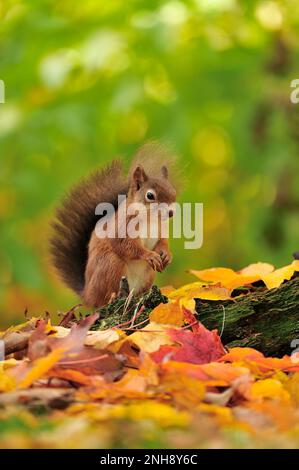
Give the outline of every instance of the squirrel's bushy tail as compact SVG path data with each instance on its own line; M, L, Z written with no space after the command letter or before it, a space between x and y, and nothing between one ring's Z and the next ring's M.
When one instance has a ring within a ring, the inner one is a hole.
M98 170L94 172L82 182L73 188L65 198L61 205L56 212L56 218L52 224L53 234L50 240L50 250L53 262L64 282L73 290L80 295L84 287L85 281L85 270L88 254L88 244L93 230L99 217L95 215L95 210L97 205L102 202L112 203L116 209L119 194L126 194L127 190L127 180L123 173L121 161L115 160L109 166L102 170Z

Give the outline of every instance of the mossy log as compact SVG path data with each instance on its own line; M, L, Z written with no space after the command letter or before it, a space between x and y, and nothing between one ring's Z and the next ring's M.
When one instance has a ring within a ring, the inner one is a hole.
M294 349L291 344L293 340L299 339L299 278L297 277L275 289L259 291L237 298L233 301L210 302L197 299L196 304L197 318L209 329L217 329L221 336L222 343L229 347L239 346L256 348L268 356L280 356L291 353Z
M295 341L292 348L292 341L299 340L299 276L276 289L268 290L264 288L234 299L225 301L204 301L196 298L196 315L199 321L210 330L217 329L225 346L230 347L238 346L255 348L268 356L280 356L291 353L297 345ZM146 294L137 298L128 296L116 299L106 306L98 309L99 318L92 328L94 330L103 330L117 325L130 334L137 329L142 328L148 323L150 312L161 303L166 303L167 299L155 285ZM31 332L12 332L5 337L6 353L9 354L26 349ZM76 306L64 315L59 325L70 327L73 323L78 321L74 313Z
M197 318L210 330L217 329L225 346L230 347L238 346L255 348L268 356L280 356L291 353L297 345L291 346L293 340L299 339L299 276L289 281L284 283L277 289L266 290L264 286L256 287L254 292L238 297L233 300L221 301L207 301L196 299ZM99 309L100 318L91 329L104 329L121 324L128 334L132 332L130 327L134 325L134 329L144 327L152 309L160 303L167 303L167 298L163 296L157 287L153 286L150 291L140 298L124 298L117 299L105 307ZM138 319L132 320L136 311L140 312Z

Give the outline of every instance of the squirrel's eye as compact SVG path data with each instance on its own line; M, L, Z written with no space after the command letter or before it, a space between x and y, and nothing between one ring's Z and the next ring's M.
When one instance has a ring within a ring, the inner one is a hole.
M153 192L149 191L148 190L146 194L146 198L148 201L152 201L155 200L155 194Z

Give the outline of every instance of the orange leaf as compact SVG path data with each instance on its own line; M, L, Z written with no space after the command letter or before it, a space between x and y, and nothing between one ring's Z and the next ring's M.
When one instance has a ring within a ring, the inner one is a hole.
M203 281L218 283L225 288L233 290L235 288L255 282L261 279L260 275L256 273L252 273L251 275L245 275L245 273L241 274L237 273L231 269L225 268L219 267L221 268L213 268L200 271L194 270L188 271L193 274ZM223 300L222 298L218 300Z
M58 378L77 383L81 385L87 385L91 384L92 381L90 377L84 374L79 371L71 369L65 369L58 367L54 367L47 375L47 377L53 377Z
M177 373L169 372L162 376L161 383L161 388L165 390L168 396L170 393L176 404L181 407L194 409L194 407L200 403L203 399L205 394L205 384L199 380L185 374L180 376L178 381Z
M127 341L136 345L143 351L150 353L156 351L163 345L171 345L175 342L169 337L168 331L168 327L164 325L152 322L142 329L133 333L133 334L129 336Z
M184 316L181 308L178 302L172 302L174 303L160 304L151 312L149 317L151 322L179 326L183 325Z
M167 285L162 287L161 286L160 290L162 294L168 297L168 296L171 292L175 290L175 289L176 288L171 285Z
M220 282L223 286L225 282L230 281L235 278L236 274L232 269L228 268L219 267L217 268L213 268L202 270L194 270L192 269L188 271L193 274L197 277L203 281L211 282L216 283Z
M242 376L249 376L249 369L231 364L213 362L206 364L200 364L202 365L187 363L181 363L174 361L169 361L161 365L162 373L171 371L176 374L178 378L182 375L186 375L202 381L208 386L229 386L233 381Z
M291 372L299 371L299 364L294 363L291 357L286 355L280 358L265 357L262 353L251 348L245 348L237 347L232 349L219 360L225 362L227 361L232 362L242 362L251 369L255 372L266 373L270 371L280 370L285 371L293 371Z
M233 381L239 377L249 374L249 370L245 367L238 366L233 364L229 364L214 362L208 364L204 364L200 366L201 370L210 378L221 380L225 382L229 385Z

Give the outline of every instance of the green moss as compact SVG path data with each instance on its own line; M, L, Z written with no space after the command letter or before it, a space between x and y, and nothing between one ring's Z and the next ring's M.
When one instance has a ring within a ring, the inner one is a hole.
M125 297L119 298L107 305L97 310L99 313L99 318L96 323L92 326L91 330L101 330L128 322L143 308L142 312L138 314L138 316L134 322L134 327L140 328L144 327L151 311L161 303L167 303L168 301L167 297L163 295L157 286L152 286L151 289L141 296ZM130 323L129 323L123 327L130 327Z

